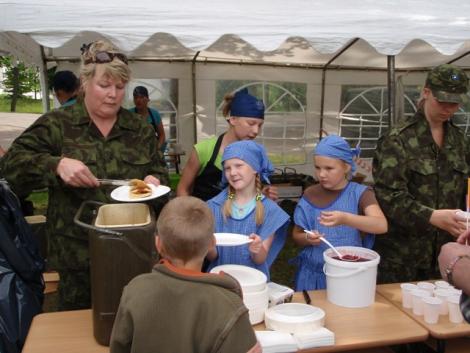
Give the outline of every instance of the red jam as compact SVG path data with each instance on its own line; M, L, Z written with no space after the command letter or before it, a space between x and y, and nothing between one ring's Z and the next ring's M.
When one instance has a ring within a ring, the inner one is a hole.
M334 256L333 259L350 262L363 262L370 261L370 259L364 258L357 255L346 254L341 256L341 258L338 256Z

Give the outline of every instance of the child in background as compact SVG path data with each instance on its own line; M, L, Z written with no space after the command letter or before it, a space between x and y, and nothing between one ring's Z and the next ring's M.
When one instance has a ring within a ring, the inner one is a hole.
M374 234L381 234L387 232L387 221L375 197L373 190L366 186L350 181L352 175L356 168L353 158L359 156L359 148L351 149L347 142L340 136L330 135L320 141L316 147L314 155L315 174L319 184L313 185L306 189L294 212L294 222L293 239L299 245L304 247L300 253L293 261L298 267L295 279L295 291L310 290L326 288L326 279L323 270L323 253L328 247L319 239L322 235L335 246L351 246L372 248L374 240ZM307 234L304 230L312 231L314 235ZM369 233L363 238L360 233Z
M210 210L202 200L187 196L171 200L163 209L157 221L156 247L164 260L154 268L152 273L137 276L124 289L112 333L110 347L110 353L207 352L234 353L239 352L260 353L261 349L250 323L247 310L242 301L240 286L234 278L226 274L205 274L200 271L203 260L209 248L215 245L213 233L214 221Z
M273 201L267 198L261 193L262 181L269 183L268 176L273 173L273 168L262 145L250 140L245 140L232 143L225 148L222 159L223 171L222 182L230 184L220 193L207 202L215 217L215 232L246 234L254 241L248 244L230 247L219 246L210 250L207 257L210 262L209 269L221 264L238 264L253 267L265 273L269 280L269 269L282 248L286 239L289 216Z

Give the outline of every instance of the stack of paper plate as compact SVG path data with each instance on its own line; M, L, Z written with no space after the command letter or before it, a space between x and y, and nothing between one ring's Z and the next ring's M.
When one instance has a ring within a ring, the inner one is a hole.
M256 324L262 322L264 319L264 311L268 308L269 298L267 284L267 276L262 272L247 266L237 265L220 265L212 269L211 272L214 273L224 272L229 274L235 278L240 284L243 295L243 302L248 309L251 324Z
M325 312L320 308L305 304L299 303L285 303L269 308L265 313L265 324L268 329L296 334L297 333L307 333L318 329L324 326Z

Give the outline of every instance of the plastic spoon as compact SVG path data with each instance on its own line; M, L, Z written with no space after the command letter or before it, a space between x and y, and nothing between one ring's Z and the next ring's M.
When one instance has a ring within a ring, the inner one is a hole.
M343 258L343 255L327 240L322 236L319 239L325 243L336 253L340 260L341 259ZM303 231L311 235L316 235L316 234L310 231L306 230Z

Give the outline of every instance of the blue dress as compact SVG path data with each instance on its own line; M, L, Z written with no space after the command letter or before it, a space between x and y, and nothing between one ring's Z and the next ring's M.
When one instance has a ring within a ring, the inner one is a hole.
M209 270L216 266L226 264L239 264L255 268L265 273L269 281L269 269L281 250L285 242L289 223L289 215L285 212L273 201L263 196L262 202L264 207L264 223L258 226L255 221L255 210L253 210L242 219L237 220L231 217L224 220L222 207L227 198L227 187L215 197L207 201L209 207L212 211L215 219L215 232L234 233L248 235L254 233L260 236L263 241L273 234L275 235L266 260L263 264L257 264L252 261L249 250L249 244L237 246L225 247L217 246L218 257L209 264Z
M359 202L363 193L368 187L354 182L349 182L339 195L332 203L325 207L318 207L311 203L304 195L301 199L296 207L294 214L294 222L299 228L310 230L317 230L321 233L335 246L351 246L372 248L374 237L373 235L368 235L362 240L360 233L357 229L343 225L328 227L322 225L317 221L322 211L340 211L358 214L359 210ZM297 257L290 262L298 266L295 278L295 291L322 289L326 288L326 279L323 269L324 262L323 257L323 252L329 248L323 242L318 245L304 247Z

